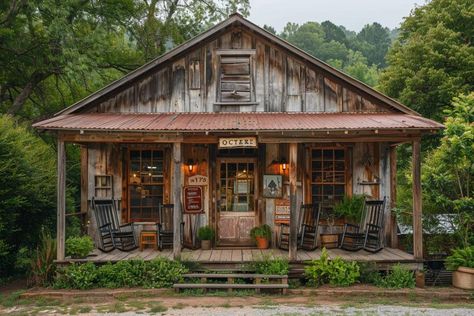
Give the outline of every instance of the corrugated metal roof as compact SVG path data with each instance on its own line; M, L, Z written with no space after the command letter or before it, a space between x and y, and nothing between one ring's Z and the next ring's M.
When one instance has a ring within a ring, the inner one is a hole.
M302 131L339 130L398 129L441 129L443 125L434 121L418 116L406 114L378 113L287 113L241 112L237 113L112 113L99 113L67 114L54 117L32 125L39 129L82 130L127 131L181 131L185 132L200 131L283 131L287 130Z

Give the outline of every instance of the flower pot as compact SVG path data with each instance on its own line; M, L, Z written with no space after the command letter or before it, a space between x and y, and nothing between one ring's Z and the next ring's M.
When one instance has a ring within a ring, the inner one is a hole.
M453 286L458 288L472 290L474 289L474 268L463 267L459 267L457 270L453 272L453 276L452 280Z
M256 240L257 248L260 249L267 249L269 246L269 242L266 238L262 237L257 237L255 238Z
M210 250L211 248L211 241L209 240L202 240L201 242L201 246L202 250Z

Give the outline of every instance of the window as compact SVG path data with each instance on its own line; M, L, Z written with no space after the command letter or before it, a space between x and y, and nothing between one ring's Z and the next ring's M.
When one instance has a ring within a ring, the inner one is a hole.
M243 162L223 161L220 164L220 212L253 212L254 208L254 163L242 161Z
M134 149L129 151L129 181L128 186L129 194L129 221L158 221L159 216L158 208L160 204L163 204L163 191L164 187L163 174L163 150L150 150Z
M335 148L318 148L312 150L311 161L311 173L312 177L311 181L312 193L312 202L333 202L342 200L343 196L345 195L346 175L346 153L345 149Z
M251 101L251 70L250 55L236 55L221 55L220 60L220 87L218 99L218 102L227 103L243 103Z

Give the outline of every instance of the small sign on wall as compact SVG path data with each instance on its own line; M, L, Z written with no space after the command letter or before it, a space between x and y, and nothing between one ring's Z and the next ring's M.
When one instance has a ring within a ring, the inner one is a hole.
M257 138L254 136L250 137L233 137L219 138L219 146L218 144L219 149L228 148L257 148Z
M290 220L290 200L288 199L275 199L275 207L274 220L276 224L282 224L280 223L289 224Z
M184 213L187 214L196 214L203 213L203 198L202 187L200 186L185 186L184 189Z
M209 184L208 177L200 175L195 175L188 178L188 185L193 186L206 186Z

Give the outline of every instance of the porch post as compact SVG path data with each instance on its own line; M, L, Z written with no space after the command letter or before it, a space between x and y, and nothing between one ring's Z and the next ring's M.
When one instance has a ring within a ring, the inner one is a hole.
M412 141L412 171L413 183L412 187L413 193L413 247L414 255L415 259L422 259L423 257L422 227L422 203L421 180L421 146L420 139Z
M65 258L65 220L66 198L66 164L65 145L63 141L58 134L57 147L57 260L62 262Z
M181 210L182 180L182 158L181 143L175 142L173 145L172 161L173 163L173 183L172 181L173 189L173 202L174 206L173 217L173 259L180 259L181 253L181 234L182 234L181 230L182 214Z
M390 146L390 221L391 219L390 228L390 248L398 248L398 229L396 215L391 211L396 207L397 193L397 146Z
M290 195L290 225L289 248L289 260L293 261L297 259L297 233L298 228L297 226L298 222L297 195L297 143L289 143L289 173Z

